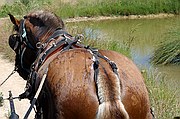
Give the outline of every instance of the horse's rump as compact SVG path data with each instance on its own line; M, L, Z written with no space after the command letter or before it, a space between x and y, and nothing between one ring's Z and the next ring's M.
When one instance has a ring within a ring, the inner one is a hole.
M97 96L98 90L95 83L94 78L94 73L92 55L90 52L84 49L71 49L73 50L66 51L60 54L51 62L49 66L49 70L47 78L48 84L52 94L55 102L56 102L55 106L57 111L57 117L63 117L70 118L75 117L80 118L82 117L92 119L90 118L95 118L98 112L98 108L100 103ZM126 57L113 51L99 50L102 55L106 56L117 64L121 82L120 87L121 88L120 97L127 111L130 115L130 118L139 118L146 119L146 114L149 111L148 98L145 86L141 74L133 62ZM100 72L104 72L106 70L107 75L100 73L101 80L106 80L103 85L105 87L110 87L115 80L115 76L109 64L104 59L100 59ZM111 90L112 94L108 94L107 88L103 88L106 89L102 92L106 93L107 99L103 100L108 101L118 100L113 97L110 100L108 96L116 93L116 90ZM134 113L138 111L138 115ZM58 110L62 110L59 113ZM141 110L140 113L138 110ZM143 114L145 117L142 117Z

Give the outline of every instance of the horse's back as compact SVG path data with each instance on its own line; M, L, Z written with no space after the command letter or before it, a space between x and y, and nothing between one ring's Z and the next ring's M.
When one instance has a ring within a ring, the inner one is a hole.
M61 112L57 113L57 118L61 118L63 117L67 119L77 118L78 119L82 118L91 119L95 118L98 107L98 101L96 93L94 78L94 73L92 67L93 62L91 54L89 53L85 50L80 49L76 49L74 50L70 50L62 53L55 58L51 63L49 67L48 80L50 83L50 87L52 91L52 94L54 94L54 98L56 103L56 108L57 110L61 110Z
M68 119L73 118L78 118L95 119L98 109L99 103L97 95L97 91L94 80L94 73L92 55L91 53L84 49L74 49L62 53L55 58L49 65L48 80L53 96L55 100L57 113L57 118L64 118ZM120 75L121 85L122 90L121 99L125 107L125 108L129 115L130 119L147 119L150 112L149 99L147 90L144 83L143 78L140 72L133 62L126 57L113 51L99 50L99 53L109 58L110 60L115 62L118 67L118 71ZM107 69L112 69L108 66L109 64L104 60L100 58L100 64ZM60 112L57 111L60 110Z

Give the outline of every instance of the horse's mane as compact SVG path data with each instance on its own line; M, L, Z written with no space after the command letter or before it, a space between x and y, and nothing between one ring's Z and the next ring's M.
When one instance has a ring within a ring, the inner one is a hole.
M60 29L64 30L65 28L64 24L61 18L60 18L53 13L48 11L38 10L40 11L35 11L30 13L26 16L24 18L29 20L31 24L33 24L34 27L33 27L35 31L36 31L34 35L38 38L42 36L46 36L45 37L49 35L49 33L51 34L53 32L58 29Z
M37 19L41 20L46 27L48 27L59 28L64 29L64 24L62 20L63 19L61 19L53 13L48 11L38 10L40 11L36 11L32 12L26 16L24 16L32 19Z

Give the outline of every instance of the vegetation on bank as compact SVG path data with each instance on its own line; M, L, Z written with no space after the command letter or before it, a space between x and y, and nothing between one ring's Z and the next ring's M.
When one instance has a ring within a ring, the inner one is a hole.
M168 77L166 77L162 74L158 73L155 71L150 71L150 73L145 71L144 73L143 71L143 77L144 75L146 85L149 93L150 97L151 106L154 112L156 119L172 119L175 117L180 115L180 103L179 99L180 99L179 95L180 91L179 92L178 86L173 88L172 87L173 83L174 84L176 83L174 81L170 79L165 79Z
M0 7L0 17L5 17L9 13L11 13L15 15L22 15L26 14L30 11L40 9L46 9L54 12L59 16L63 18L77 17L81 17L86 16L84 17L103 16L112 16L127 15L125 16L132 15L144 15L151 14L166 13L179 14L180 12L180 1L178 0L91 0L87 1L83 0L18 0L12 4L6 4Z
M176 27L173 28L165 35L164 42L160 43L157 48L154 52L154 54L152 58L152 63L157 64L164 64L162 65L173 64L180 65L180 24L177 24Z

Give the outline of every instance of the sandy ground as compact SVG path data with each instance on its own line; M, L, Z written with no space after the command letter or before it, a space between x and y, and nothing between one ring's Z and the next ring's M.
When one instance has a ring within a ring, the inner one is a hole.
M13 96L17 96L25 91L24 90L24 89L26 82L19 76L17 72L9 78L6 83L3 84L0 88L0 92L4 93L3 94L3 98L7 98L9 96L8 91L12 91ZM14 68L14 64L9 62L6 60L2 59L2 55L0 55L0 83L4 81L9 74L11 73ZM16 112L19 116L20 119L22 119L27 111L30 105L29 100L24 99L24 100L19 101L17 98L16 100L14 100ZM8 115L10 111L9 101L8 100L4 100L4 103L2 107L0 107L0 119L7 119ZM32 110L31 115L30 114L29 119L33 119L34 117L34 110Z

